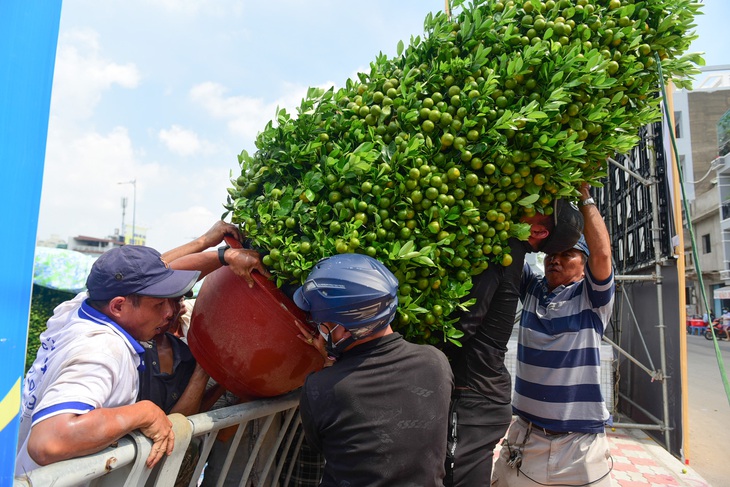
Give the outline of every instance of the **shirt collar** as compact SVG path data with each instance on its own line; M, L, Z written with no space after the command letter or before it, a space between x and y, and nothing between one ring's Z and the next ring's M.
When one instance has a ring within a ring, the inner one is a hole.
M111 327L121 335L139 356L140 362L138 369L140 371L145 371L144 356L144 349L141 344L137 341L125 330L108 316L95 309L88 304L88 300L85 300L82 304L79 310L79 316L102 325Z

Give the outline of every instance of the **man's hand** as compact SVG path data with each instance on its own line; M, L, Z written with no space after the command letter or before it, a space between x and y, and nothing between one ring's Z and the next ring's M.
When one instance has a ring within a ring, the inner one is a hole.
M586 182L582 182L581 187L580 186L579 191L581 195L581 199L580 197L581 202L591 197L590 188L591 188L589 184Z
M270 273L263 264L259 253L253 250L230 248L225 251L225 259L231 269L237 276L241 277L248 283L249 287L253 287L254 283L252 272L256 270L267 278L270 277Z
M147 425L140 428L140 430L143 434L151 439L153 443L151 451L146 462L148 468L154 467L162 458L165 454L170 455L174 448L174 433L172 429L172 424L165 413L158 407L152 405L148 410L151 422Z
M221 221L217 221L201 238L207 247L204 248L214 247L221 243L226 235L233 237L236 241L243 242L243 236L238 227L235 225Z
M300 332L297 336L298 338L309 345L313 346L323 358L324 362L323 367L328 367L334 364L334 359L328 356L324 339L318 332L318 330L311 330L298 320L295 320L295 325L299 328Z

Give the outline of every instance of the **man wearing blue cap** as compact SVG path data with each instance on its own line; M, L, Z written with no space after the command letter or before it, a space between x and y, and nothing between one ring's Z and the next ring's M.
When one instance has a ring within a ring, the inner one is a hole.
M521 288L523 307L520 324L515 387L512 404L517 420L511 425L495 467L492 482L492 486L576 485L610 486L610 452L603 426L610 418L600 388L600 347L603 334L611 316L615 290L609 233L586 184L581 187L581 211L584 221L584 235L571 249L548 254L545 259L545 276L534 275L528 266L524 267Z
M141 359L145 351L137 340L150 340L166 326L173 314L171 298L178 298L191 290L199 277L200 271L172 270L156 250L147 247L130 245L106 251L93 265L86 282L88 291L58 306L40 338L41 345L37 357L26 376L22 398L20 429L15 474L19 476L39 466L100 451L121 437L138 428L154 442L147 464L151 469L164 455L172 452L174 441L171 422L160 408L149 401L136 402L140 371L145 365Z

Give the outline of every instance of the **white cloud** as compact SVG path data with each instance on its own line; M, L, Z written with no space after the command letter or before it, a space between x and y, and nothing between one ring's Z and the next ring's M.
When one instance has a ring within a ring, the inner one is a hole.
M189 156L202 151L203 143L194 131L185 129L177 125L174 125L168 130L163 129L159 131L158 135L161 140L171 152L184 156Z
M146 161L143 152L136 148L126 128L118 126L107 133L90 132L74 133L53 123L48 136L48 158L45 166L39 227L43 231L37 236L41 239L55 233L66 239L71 236L82 235L106 237L122 226L122 198L127 197L125 224L130 231L134 218L137 229L147 229L147 244L162 251L178 246L203 233L221 216L229 182L227 167L204 162L188 170L183 170L169 161ZM133 184L118 184L136 179L136 202Z
M254 140L256 136L270 120L274 119L277 107L285 109L291 116L296 117L298 108L305 96L309 87L298 84L286 82L282 83L279 96L273 101L268 103L261 99L242 96L228 96L228 88L218 83L212 82L206 82L194 86L190 91L190 96L192 100L200 105L214 118L226 120L229 130L234 134L242 136L246 140ZM328 82L318 86L326 90L335 84Z
M72 31L61 36L58 44L55 68L52 101L52 112L63 113L65 118L78 120L90 118L103 93L115 84L125 88L136 88L139 84L141 76L134 63L121 64L110 61L102 56L98 33L92 30L86 29Z
M48 155L45 166L39 226L64 237L81 234L102 237L113 233L114 228L120 228L120 221L108 221L121 213L121 198L129 193L131 206L131 191L117 184L118 181L131 180L137 166L136 158L126 129L118 126L106 135L92 132L81 135L75 135L52 123L49 131L47 151Z
M211 82L204 82L193 87L190 91L190 97L192 101L200 105L213 118L226 120L230 131L247 139L253 139L266 121L270 120L273 116L275 105L267 104L261 99L242 96L227 96L227 88L217 83Z

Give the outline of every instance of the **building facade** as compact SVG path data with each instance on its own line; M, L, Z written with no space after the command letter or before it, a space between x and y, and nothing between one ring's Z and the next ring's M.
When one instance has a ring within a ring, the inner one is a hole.
M704 304L703 289L709 305L709 311L718 317L724 307L730 308L730 156L722 154L720 149L722 137L718 132L720 122L730 109L730 66L703 67L701 74L696 77L692 90L677 90L674 94L674 134L684 179L684 187L693 228L694 249L692 236L685 230L686 284L687 314L700 316L707 311Z

